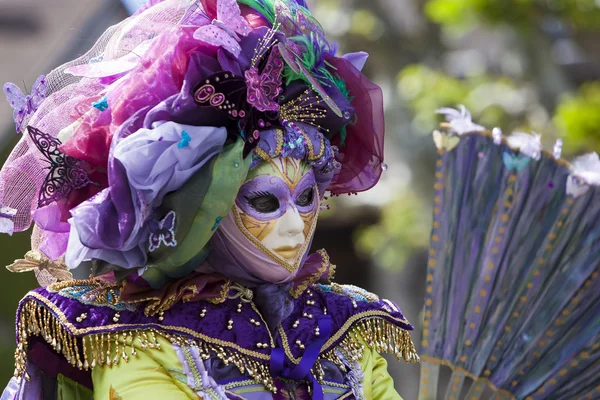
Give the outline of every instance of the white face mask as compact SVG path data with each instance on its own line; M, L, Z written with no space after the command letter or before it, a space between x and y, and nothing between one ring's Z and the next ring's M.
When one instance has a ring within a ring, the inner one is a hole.
M306 239L304 234L305 224L297 209L293 208L289 208L284 215L276 219L272 230L261 240L264 247L270 250L288 262L292 263L297 257L300 250Z
M262 164L252 171L250 175L240 189L233 212L238 214L243 225L246 229L263 247L283 260L291 264L303 256L302 248L312 237L312 231L319 207L319 198L313 171L306 163L290 158L277 158Z

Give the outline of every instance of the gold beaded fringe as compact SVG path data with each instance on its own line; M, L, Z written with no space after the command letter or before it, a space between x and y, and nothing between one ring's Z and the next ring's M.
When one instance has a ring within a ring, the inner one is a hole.
M213 353L223 361L225 365L234 364L242 373L246 373L255 380L262 383L268 388L274 390L275 386L269 372L269 365L242 355L236 351L216 345L183 337L178 335L172 335L153 329L142 329L92 334L80 338L76 338L64 328L59 319L46 308L33 301L29 301L22 306L20 317L17 325L19 338L15 355L15 377L25 376L28 381L29 377L26 372L26 358L28 338L34 336L42 337L58 354L62 354L73 367L87 371L97 367L111 367L119 365L121 361L128 362L130 358L137 358L136 347L143 349L147 348L160 350L160 344L157 339L157 335L164 337L172 343L181 346L190 346L198 348L200 354L203 359L208 359ZM80 318L86 318L83 313Z
M19 338L15 355L15 377L25 376L29 380L26 370L26 355L28 338L32 336L42 337L58 354L62 354L71 365L81 370L90 370L96 367L112 367L129 361L130 357L137 358L136 347L142 348L161 349L156 337L159 334L178 346L189 346L198 348L201 357L206 360L214 354L227 365L233 364L243 373L247 374L270 390L275 391L273 379L270 374L269 363L258 361L227 348L209 343L194 340L178 335L172 335L152 329L143 329L94 334L77 338L70 334L63 326L60 320L46 308L33 301L28 301L23 305L17 326ZM390 353L407 362L420 362L415 347L408 332L382 319L369 319L357 322L338 346L350 361L360 361L366 348L363 343L381 353ZM346 367L333 348L319 358L331 360L345 372ZM315 377L321 381L324 374L319 359L312 371ZM83 313L80 318L86 318Z
M358 362L363 356L365 350L365 346L362 342L366 343L370 347L380 353L385 353L394 354L398 360L403 360L411 363L420 362L420 359L416 351L415 346L410 336L409 332L390 323L381 319L368 319L361 321L352 328L350 332L338 346L349 359L349 361ZM335 351L337 349L333 349L323 355L323 357L333 362L344 371L345 369L345 364L338 356ZM362 341L357 338L357 334L363 339Z

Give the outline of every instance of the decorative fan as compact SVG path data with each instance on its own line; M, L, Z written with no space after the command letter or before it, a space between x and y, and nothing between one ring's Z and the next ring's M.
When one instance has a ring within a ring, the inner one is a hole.
M560 160L560 142L552 155L541 151L539 136L518 134L505 140L498 128L491 133L470 122L470 115L463 109L462 113L445 111L450 121L434 134L439 156L437 161L434 206L434 217L428 266L424 312L419 400L437 399L440 366L447 366L453 371L444 399L600 399L600 188L600 159L594 154L578 159L572 165Z

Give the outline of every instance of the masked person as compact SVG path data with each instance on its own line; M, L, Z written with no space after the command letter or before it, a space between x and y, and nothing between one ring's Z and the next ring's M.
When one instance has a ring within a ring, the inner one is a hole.
M42 286L26 295L18 307L16 371L1 400L27 398L60 399L300 399L399 399L380 352L390 352L407 361L419 360L408 332L413 329L395 304L357 287L330 283L334 269L325 250L308 253L326 191L336 195L367 190L378 182L383 164L383 110L381 90L360 72L368 55L359 52L339 57L302 0L152 1L132 17L107 30L88 53L40 78L27 99L11 83L4 87L14 108L17 128L24 135L0 173L0 195L4 232L23 231L33 224L32 250L8 268L14 271L34 270Z

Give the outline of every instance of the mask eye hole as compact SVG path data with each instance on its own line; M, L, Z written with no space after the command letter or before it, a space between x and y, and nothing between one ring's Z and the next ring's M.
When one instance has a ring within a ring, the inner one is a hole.
M314 192L313 188L309 188L305 190L297 197L296 204L301 207L305 207L311 204L312 204L314 197Z
M254 193L247 197L246 199L249 205L257 211L261 213L270 213L274 212L278 210L280 206L279 201L276 196L272 194L263 192L257 192L259 193Z

